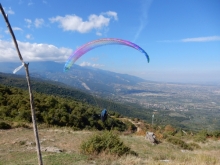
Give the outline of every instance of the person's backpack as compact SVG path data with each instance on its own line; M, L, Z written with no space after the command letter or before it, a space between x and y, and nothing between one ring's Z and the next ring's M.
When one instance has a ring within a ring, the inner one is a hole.
M101 120L104 122L107 118L107 110L105 109L103 109L101 113Z

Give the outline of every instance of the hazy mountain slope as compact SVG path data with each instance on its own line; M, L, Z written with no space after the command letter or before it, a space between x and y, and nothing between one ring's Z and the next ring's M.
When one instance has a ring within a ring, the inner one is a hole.
M63 63L49 62L31 62L29 65L29 71L31 76L60 82L82 90L94 92L105 95L116 94L120 91L117 86L134 85L138 83L147 81L137 77L124 74L120 74L108 71L98 69L94 68L81 67L77 65L73 65L70 71L66 72L63 72L63 68L64 64ZM20 65L20 63L9 63L3 62L5 63L0 63L0 72L7 73L12 73L14 69ZM23 67L21 70L15 73L19 75L21 74L25 74Z

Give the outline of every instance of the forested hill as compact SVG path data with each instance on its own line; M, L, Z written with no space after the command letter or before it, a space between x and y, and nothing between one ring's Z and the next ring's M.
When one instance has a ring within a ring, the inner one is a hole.
M138 105L134 104L128 104L126 105L118 103L113 102L113 101L100 98L91 95L81 91L73 88L61 83L48 80L48 81L40 79L35 78L31 78L31 82L32 90L37 92L38 93L46 94L50 95L63 97L66 98L83 103L89 104L90 105L95 106L101 110L101 109L105 108L111 111L117 112L121 114L122 115L130 117L138 118L150 121L151 120L152 110L147 110ZM16 75L10 74L0 73L0 84L5 85L9 87L16 87L27 90L27 82L25 76Z
M73 101L75 101L79 104L92 106L96 107L95 109L100 112L104 107L109 111L115 112L120 114L120 115L132 118L138 118L144 120L149 123L151 123L153 110L144 108L139 105L130 103L123 104L114 102L111 100L107 100L102 98L96 97L73 88L61 83L56 82L48 80L48 81L31 77L32 90L37 93L34 93L34 100L35 98L35 94L39 96L44 94L49 95L53 98L52 100L57 97L64 99L66 103ZM10 88L15 87L26 90L27 92L27 82L25 76L22 76L11 74L0 73L0 84L6 86L10 91ZM176 127L186 128L182 125L180 125L181 118L173 118L168 115L162 112L160 117L158 114L156 119L155 117L155 121L161 125L165 125L170 124ZM2 100L5 96L0 96ZM29 97L28 93L25 97ZM31 109L28 106L27 109ZM45 111L45 113L47 112L49 111ZM22 97L24 96L19 96Z
M98 109L90 105L65 98L63 98L56 96L52 96L44 94L41 94L34 92L34 105L36 116L38 123L56 126L66 126L71 127L76 130L87 129L96 129L101 130L106 129L110 130L111 128L121 131L123 131L130 127L129 125L122 122L113 117L114 118L110 117L103 123L98 115ZM20 122L28 123L32 121L30 107L29 99L29 95L28 91L13 87L8 87L0 84L0 129L6 129L7 124L5 122L9 123ZM115 116L115 113L109 112L109 114Z

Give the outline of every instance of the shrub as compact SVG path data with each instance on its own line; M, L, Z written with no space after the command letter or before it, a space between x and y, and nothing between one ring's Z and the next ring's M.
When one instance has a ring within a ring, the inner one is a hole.
M164 129L164 133L166 133L168 135L175 135L176 131L176 129L170 125L166 125Z
M182 149L193 150L193 148L182 140L178 139L179 138L170 137L166 139L168 140L167 141L182 148Z
M200 149L201 147L196 143L192 143L194 142L188 144L191 148L196 149Z
M205 143L206 141L206 136L198 135L196 137L195 135L194 141L196 142L200 142Z
M219 138L220 136L220 131L215 131L211 133L211 136L217 138Z
M199 142L205 143L206 140L208 135L207 130L201 130L201 131L197 133L194 139L194 141Z
M123 142L119 139L119 136L115 134L111 131L110 132L106 131L101 134L96 134L89 138L88 141L83 142L81 146L81 149L83 153L90 154L99 154L103 152L114 155L119 156L121 156L127 154L132 154L136 155L136 153L132 151L131 150L129 147L125 146Z
M11 125L8 124L4 122L0 122L0 129L11 129Z

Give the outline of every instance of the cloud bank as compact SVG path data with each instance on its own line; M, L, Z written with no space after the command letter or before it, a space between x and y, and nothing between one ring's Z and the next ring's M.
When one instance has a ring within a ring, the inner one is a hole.
M69 56L72 52L72 49L65 48L63 47L59 48L53 45L47 44L39 44L35 43L23 42L18 41L19 48L25 62L34 61L65 61ZM14 43L13 42L5 41L0 40L0 62L13 62L18 60L19 59L16 51L14 47Z

